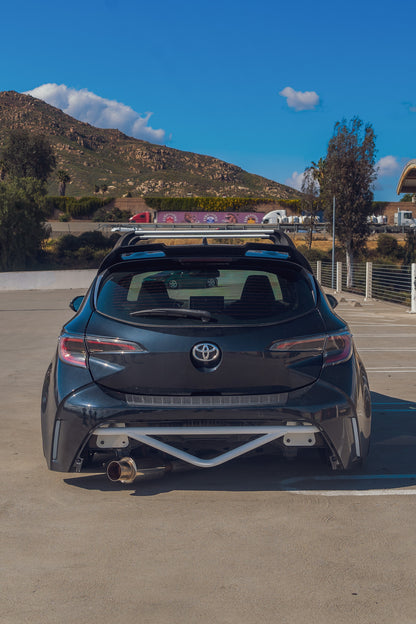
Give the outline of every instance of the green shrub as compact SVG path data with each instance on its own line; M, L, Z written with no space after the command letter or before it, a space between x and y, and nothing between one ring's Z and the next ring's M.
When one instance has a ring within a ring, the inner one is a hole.
M109 247L109 243L108 238L104 236L102 232L98 231L86 231L79 236L78 239L81 247L85 246L97 250L102 249L106 249Z
M404 252L400 245L395 237L388 234L380 234L377 241L377 245L376 250L380 256L396 261L404 256Z
M45 198L45 209L48 215L51 216L55 210L68 214L73 218L86 217L91 217L95 212L95 211L104 206L113 200L113 198L83 197L78 199L74 197L66 196L50 196Z
M302 210L302 200L298 199L280 199L276 201L284 208L289 208L292 212L296 214L300 214Z
M77 236L70 234L66 234L57 239L55 246L56 253L58 257L62 257L66 252L73 252L78 250L80 246L79 239Z
M113 247L115 243L119 238L119 234L113 233L110 237L106 237L101 231L87 231L78 236L67 234L62 236L56 240L52 249L45 253L42 262L50 268L66 268L70 269L93 268L97 268L103 259Z
M96 231L87 231L78 236L67 234L60 237L55 244L55 249L58 256L62 256L68 253L73 253L79 250L80 248L85 247L95 250L104 250L107 252L111 249L115 242L114 235L109 238L103 235L102 232Z
M109 209L102 207L97 210L94 215L93 220L95 222L127 222L131 215L130 211L124 211L116 207Z
M300 245L296 248L311 262L315 262L319 260L327 262L332 260L332 249L326 251L314 248L309 249L306 245ZM335 261L344 261L345 257L345 253L340 246L335 246Z

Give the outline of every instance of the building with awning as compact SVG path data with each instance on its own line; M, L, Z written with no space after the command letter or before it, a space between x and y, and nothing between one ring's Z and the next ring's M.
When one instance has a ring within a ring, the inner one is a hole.
M416 159L411 159L405 166L400 177L399 182L397 188L397 194L408 193L412 194L416 193Z

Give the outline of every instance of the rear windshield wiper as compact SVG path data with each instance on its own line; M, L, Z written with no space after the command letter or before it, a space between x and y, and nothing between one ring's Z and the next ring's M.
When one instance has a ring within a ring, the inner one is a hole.
M150 316L171 317L198 318L205 322L216 321L210 312L205 310L188 309L184 308L155 308L151 309L147 309L134 311L130 313L130 316Z

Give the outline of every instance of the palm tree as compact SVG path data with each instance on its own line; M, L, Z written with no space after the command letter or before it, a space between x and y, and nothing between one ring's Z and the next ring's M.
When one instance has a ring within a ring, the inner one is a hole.
M71 179L67 171L61 169L57 171L57 178L59 182L59 192L60 196L65 196L66 188L66 184L70 182L72 180Z

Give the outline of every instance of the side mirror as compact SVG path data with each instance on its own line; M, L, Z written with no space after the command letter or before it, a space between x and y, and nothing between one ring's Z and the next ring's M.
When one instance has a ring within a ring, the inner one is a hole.
M85 296L80 295L76 297L70 302L69 307L75 312L77 312L79 309L83 301L84 297Z
M338 305L338 301L333 295L329 294L326 294L327 298L332 308L334 308Z

